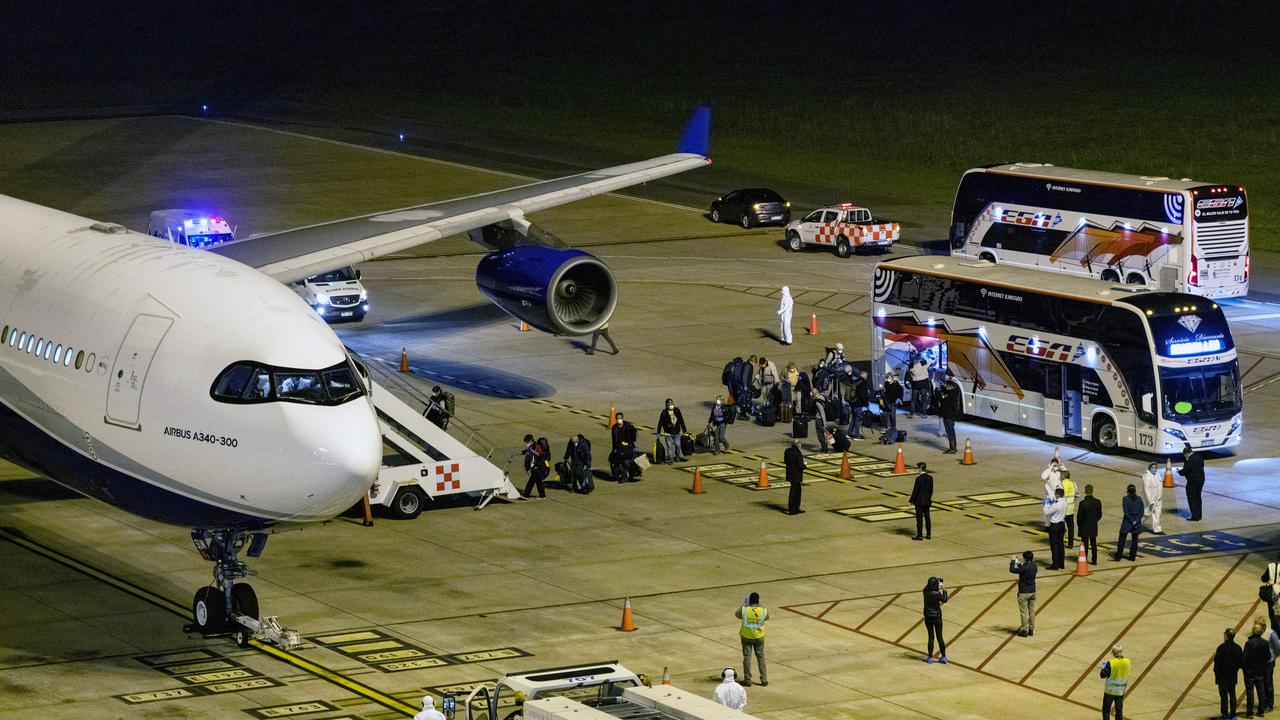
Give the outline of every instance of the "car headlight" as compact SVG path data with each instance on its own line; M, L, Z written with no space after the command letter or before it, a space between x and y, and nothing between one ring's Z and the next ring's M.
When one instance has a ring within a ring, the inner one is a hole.
M1163 428L1164 432L1180 440L1186 441L1186 436L1181 429L1174 428Z
M758 212L762 209L762 204L758 203L756 203L752 205L752 207L753 211Z
M1241 428L1242 424L1242 419L1238 418L1232 423L1227 435L1231 435Z
M788 201L784 203L784 207L789 209L791 207L791 203Z
M329 305L330 303L329 299L327 295L318 295L316 298L316 305Z
M367 300L368 296L367 290L361 290L359 298L361 302Z

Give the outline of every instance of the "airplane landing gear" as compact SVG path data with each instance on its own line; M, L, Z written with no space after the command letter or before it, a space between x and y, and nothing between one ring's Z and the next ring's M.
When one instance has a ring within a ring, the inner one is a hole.
M240 646L245 646L253 639L263 640L287 649L297 644L299 638L297 632L283 628L275 617L260 618L256 593L250 585L235 581L253 574L247 564L238 558L239 552L247 547L246 556L257 557L261 555L268 537L266 533L226 530L194 530L191 534L192 540L202 557L213 562L213 585L200 588L195 594L192 605L194 622L183 628L188 632L199 632L206 637L231 636Z

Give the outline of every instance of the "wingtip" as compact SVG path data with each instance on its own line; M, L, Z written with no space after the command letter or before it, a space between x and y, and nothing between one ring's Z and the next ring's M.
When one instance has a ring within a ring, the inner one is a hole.
M711 117L711 108L704 105L696 108L687 123L676 150L681 153L690 153L704 156L709 158L709 140Z

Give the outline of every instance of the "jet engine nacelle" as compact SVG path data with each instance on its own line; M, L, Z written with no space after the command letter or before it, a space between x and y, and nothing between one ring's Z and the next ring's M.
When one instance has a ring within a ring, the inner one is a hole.
M609 320L618 302L614 275L599 259L582 250L534 245L518 245L484 255L476 268L477 288L503 310L534 327L549 333L575 336L591 333Z

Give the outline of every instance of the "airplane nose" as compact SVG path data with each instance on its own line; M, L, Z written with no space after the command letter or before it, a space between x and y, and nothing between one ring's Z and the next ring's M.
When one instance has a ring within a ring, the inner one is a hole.
M307 457L307 461L298 464L295 475L297 483L308 488L308 501L299 514L316 519L335 516L355 504L377 479L382 457L382 439L373 410L367 401L358 400L336 407L311 407L312 414L308 421L295 425L295 439L303 447L299 457Z

